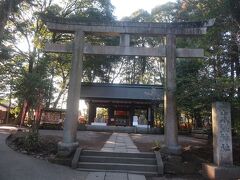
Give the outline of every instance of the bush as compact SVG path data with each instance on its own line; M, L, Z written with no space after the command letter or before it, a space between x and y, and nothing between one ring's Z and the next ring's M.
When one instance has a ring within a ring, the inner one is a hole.
M234 128L234 134L238 135L239 137L240 135L240 121L236 122L235 122L234 126L233 130Z
M153 143L152 150L157 151L159 151L161 149L161 145L160 141L156 140L158 141L154 141Z
M37 132L30 132L25 136L23 144L23 148L28 152L32 152L32 151L34 152L38 151L38 150L40 147L39 137Z

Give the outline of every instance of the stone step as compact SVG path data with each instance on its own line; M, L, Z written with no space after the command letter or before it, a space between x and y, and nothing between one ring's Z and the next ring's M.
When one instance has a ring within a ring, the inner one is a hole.
M81 154L81 156L99 156L116 157L121 157L138 158L155 158L155 154L153 153L127 153L111 152L106 152L96 151L84 150Z
M191 132L196 134L200 134L204 133L204 130L202 129L192 129L192 131Z
M192 138L193 137L201 139L208 139L208 135L206 134L192 134Z
M132 164L114 163L105 163L87 162L79 162L78 164L78 168L87 169L92 169L107 170L111 170L128 171L136 171L152 172L156 172L157 174L157 166L155 165L137 164Z
M106 170L98 169L94 169L90 168L92 169L80 168L75 169L79 171L95 172L107 172L120 173L124 173L135 174L139 174L147 176L154 176L158 175L156 171L150 172L151 171L146 172L148 171L137 171L121 170Z
M80 162L90 162L107 163L115 163L132 164L141 164L152 165L156 165L156 158L143 158L121 157L117 157L99 156L81 156L80 158Z

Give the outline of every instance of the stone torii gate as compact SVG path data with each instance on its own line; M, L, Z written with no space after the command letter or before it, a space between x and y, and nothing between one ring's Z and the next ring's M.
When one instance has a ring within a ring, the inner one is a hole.
M164 115L165 129L165 147L168 152L177 154L181 152L181 148L178 144L178 140L177 136L178 132L177 128L176 111L176 100L175 96L176 86L176 57L181 58L203 57L204 53L203 49L194 49L176 48L176 36L198 36L206 33L208 27L213 25L214 21L198 22L166 23L119 22L107 23L95 23L73 22L68 19L56 18L53 19L43 18L49 30L53 32L68 33L74 34L74 40L68 44L46 43L45 52L72 53L72 63L71 67L69 88L68 92L67 105L66 119L64 122L63 141L58 143L58 152L63 155L68 155L75 150L78 145L76 138L78 118L78 113L80 94L83 58L84 54L109 55L134 56L166 57L165 65L166 67L166 81L164 99ZM158 47L130 47L130 35L153 36L166 36L166 44ZM119 46L96 46L84 42L84 33L94 33L115 36L120 36L120 41Z

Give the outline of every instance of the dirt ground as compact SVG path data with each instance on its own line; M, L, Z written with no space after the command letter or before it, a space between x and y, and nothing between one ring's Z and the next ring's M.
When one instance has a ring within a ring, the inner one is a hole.
M187 136L178 136L179 144L183 147L183 152L181 156L175 156L177 157L166 155L168 154L161 153L163 160L165 164L165 173L169 176L183 176L187 179L189 178L185 176L189 176L195 179L201 179L202 163L213 163L213 147L211 142L207 140L194 138ZM153 147L157 145L162 145L164 141L164 135L135 134L130 134L131 138L141 152L149 152L153 151ZM234 164L240 166L240 138L233 137L233 152Z
M148 152L152 151L152 147L157 144L163 145L164 141L164 135L152 134L130 134L130 136L135 144L137 145L138 149L142 152ZM179 135L178 138L180 145L182 145L182 147L186 148L191 145L192 146L202 146L206 144L207 144L207 140L194 138L187 136L183 136Z
M31 150L25 148L26 144L24 144L24 139L26 138L27 132L18 132L14 133L7 139L7 143L13 150L18 151L25 154L31 155L39 159L47 159L52 156L56 155L57 151L57 146L58 142L62 140L62 131L52 130L40 130L39 133L39 143L37 147ZM106 132L100 132L82 131L78 131L77 135L77 139L81 148L86 149L99 151L104 145L104 143L108 140L112 133Z
M208 162L213 162L213 148L212 143L207 140L203 139L191 138L193 137L187 136L180 136L182 135L178 136L179 143L183 148L183 153L185 154L189 153L195 155L204 160ZM141 152L150 152L152 151L152 147L156 145L156 144L160 144L160 147L164 142L164 136L162 135L136 134L132 134L130 135L133 141ZM233 137L233 154L234 164L239 165L240 165L240 137Z
M99 150L103 147L104 143L108 140L112 133L108 132L102 132L84 131L77 131L77 139L79 142L80 147L85 149L94 150ZM39 132L41 136L47 135L51 135L62 138L63 134L63 131L61 130L40 130Z

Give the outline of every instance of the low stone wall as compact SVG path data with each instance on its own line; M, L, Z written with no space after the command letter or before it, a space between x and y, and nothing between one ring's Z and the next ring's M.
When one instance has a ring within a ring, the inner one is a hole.
M86 125L85 128L81 127L80 129L79 127L79 130L96 131L114 132L133 133L143 133L158 134L162 134L161 130L158 128L151 128L135 127L131 127L115 126L104 126L90 125Z

